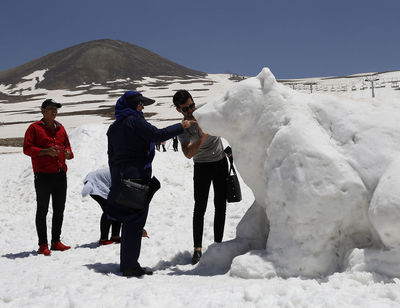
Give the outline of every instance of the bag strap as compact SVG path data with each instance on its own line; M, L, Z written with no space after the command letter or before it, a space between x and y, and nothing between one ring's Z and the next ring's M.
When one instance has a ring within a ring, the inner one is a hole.
M143 185L147 185L148 187L150 179L149 181L145 181L144 179L139 178L135 179L129 179L132 181L138 184ZM120 170L120 182L122 183L124 180L125 168L125 164L123 164Z
M228 157L230 164L229 174L230 176L232 171L235 176L236 174L236 173L233 163L233 156L231 155L232 156Z

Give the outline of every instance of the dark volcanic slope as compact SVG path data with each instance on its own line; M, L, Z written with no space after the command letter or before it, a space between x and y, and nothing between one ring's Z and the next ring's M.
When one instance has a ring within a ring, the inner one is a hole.
M183 66L179 65L148 50L126 42L105 39L84 43L52 53L14 68L0 72L0 83L7 84L15 84L21 81L21 78L37 70L48 69L44 76L46 78L37 85L41 88L52 89L71 89L84 83L102 83L121 78L129 78L136 80L145 76L154 77L160 75L184 77L188 75L200 76L204 76L205 73L189 69Z

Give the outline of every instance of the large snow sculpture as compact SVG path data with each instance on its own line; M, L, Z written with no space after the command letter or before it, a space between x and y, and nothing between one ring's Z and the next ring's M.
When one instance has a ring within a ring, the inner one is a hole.
M259 75L236 84L220 99L208 104L196 111L195 115L204 131L213 135L223 136L232 146L237 167L246 184L253 190L257 204L264 209L270 223L270 227L264 259L277 274L284 276L299 275L313 277L328 274L342 269L353 249L367 247L372 250L400 248L400 162L400 124L400 104L377 101L358 101L325 95L301 94L277 82L268 68L264 68Z

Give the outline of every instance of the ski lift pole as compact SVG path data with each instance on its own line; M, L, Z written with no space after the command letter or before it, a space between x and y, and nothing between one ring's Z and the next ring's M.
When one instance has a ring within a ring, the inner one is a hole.
M314 82L307 82L303 84L306 85L310 86L310 93L314 92L313 91L313 85L316 85L318 83Z
M375 96L374 87L374 82L379 80L379 78L375 75L376 76L373 75L369 76L364 80L367 81L371 82L372 98L376 97Z

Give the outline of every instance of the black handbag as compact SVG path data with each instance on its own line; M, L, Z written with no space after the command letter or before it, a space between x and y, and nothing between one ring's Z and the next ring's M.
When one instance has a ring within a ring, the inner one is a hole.
M240 202L242 199L241 190L237 175L235 169L233 165L233 158L231 155L229 158L230 164L230 168L228 176L226 179L226 192L227 202L231 203L236 202ZM233 174L230 173L233 172Z
M118 193L115 199L115 202L123 206L133 210L140 210L144 209L147 205L149 201L149 196L150 186L140 183L141 180L127 179L123 179L121 175L121 181Z

